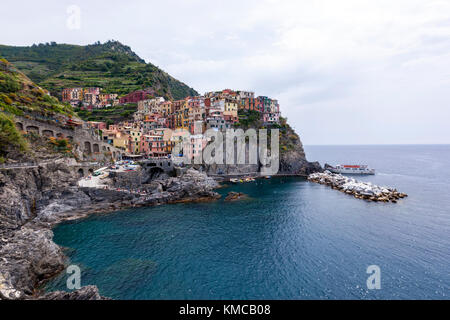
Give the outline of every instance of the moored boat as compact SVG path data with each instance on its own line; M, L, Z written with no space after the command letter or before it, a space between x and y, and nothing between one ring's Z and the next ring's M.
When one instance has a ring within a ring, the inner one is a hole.
M348 174L369 175L374 175L375 173L375 169L372 169L367 166L369 165L338 165L334 167L330 165L327 164L323 167L333 173L344 174Z

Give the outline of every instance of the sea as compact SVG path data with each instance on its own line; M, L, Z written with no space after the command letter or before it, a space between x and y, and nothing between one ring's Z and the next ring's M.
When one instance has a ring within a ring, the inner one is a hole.
M54 241L63 248L69 259L68 264L79 266L81 285L97 285L102 295L115 299L443 299L448 300L450 296L450 145L363 145L357 146L304 146L308 160L332 164L367 164L376 170L376 175L356 177L357 179L395 188L410 195L396 203L377 203L360 200L322 185L309 182L303 178L289 177L258 180L250 183L226 185L217 191L223 195L231 191L239 191L248 195L247 199L234 202L219 201L207 203L176 204L126 210L107 214L97 214L81 220L60 224L54 230ZM67 281L71 275L63 272L44 286L46 291L61 290L71 291L67 288Z

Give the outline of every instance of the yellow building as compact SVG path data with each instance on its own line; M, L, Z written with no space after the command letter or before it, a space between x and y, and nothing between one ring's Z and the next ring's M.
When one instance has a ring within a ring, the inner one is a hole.
M130 130L130 135L131 141L129 147L129 151L132 153L136 154L140 153L140 149L141 135L142 135L141 131L137 130Z
M124 150L128 150L129 140L129 135L119 132L113 138L113 146Z
M180 126L176 127L176 129L182 129L189 130L189 109L188 102L189 101L185 100L180 110Z
M167 102L163 102L160 107L162 115L165 117L168 117L171 113L172 115L172 102L168 101Z
M224 116L228 116L237 117L238 115L238 104L236 101L227 99L225 102L224 110L223 114Z

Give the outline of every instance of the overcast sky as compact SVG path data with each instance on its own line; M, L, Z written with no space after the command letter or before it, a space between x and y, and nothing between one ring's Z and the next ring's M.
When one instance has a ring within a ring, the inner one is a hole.
M10 45L30 45L34 43L55 41L59 43L86 44L114 39L128 45L142 58L156 65L200 92L229 88L255 91L257 95L265 95L279 99L282 112L300 135L304 144L383 144L450 143L450 0L357 0L353 1L341 0L320 1L308 0L277 1L271 0L214 1L210 0L159 1L36 1L2 0L2 8L7 8L0 21L0 43ZM74 28L68 9L70 5L77 5L81 11L79 28Z

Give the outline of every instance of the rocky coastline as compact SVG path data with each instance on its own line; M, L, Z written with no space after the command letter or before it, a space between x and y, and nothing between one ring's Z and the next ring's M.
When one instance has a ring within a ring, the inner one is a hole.
M79 219L94 213L115 211L121 209L181 202L213 201L221 197L214 190L219 184L205 174L191 169L186 171L182 176L150 181L150 183L141 185L141 191L145 189L145 193L134 193L124 189L119 190L94 188L81 188L77 186L78 175L63 162L56 162L43 166L13 170L0 170L0 299L78 299L82 300L103 299L95 286L84 287L72 292L61 292L43 293L36 289L46 281L64 270L66 266L66 258L60 247L53 242L52 228L63 221ZM119 178L109 184L121 183Z
M75 166L62 159L53 159L44 164L8 170L0 168L0 299L78 299L82 300L97 299L107 299L99 294L97 287L91 286L70 292L55 292L47 293L37 290L40 286L66 268L67 259L60 247L53 242L52 228L61 222L79 219L95 213L107 213L123 209L177 203L215 201L221 197L214 189L221 187L218 182L219 177L214 178L192 168L183 170L179 176L171 177L164 174L157 177L149 176L145 170L112 174L106 179L102 180L103 187L82 187L78 186L79 174ZM312 172L321 171L320 164L307 162L300 141L295 149L282 154L280 161L280 175L295 175L302 176ZM245 199L246 195L232 194L227 201Z
M351 178L338 174L334 174L327 170L322 173L318 172L310 174L308 177L309 181L329 186L334 189L353 196L358 199L377 202L389 202L396 203L400 199L407 197L407 194L399 192L396 189L387 187L381 187L368 182L361 182Z

